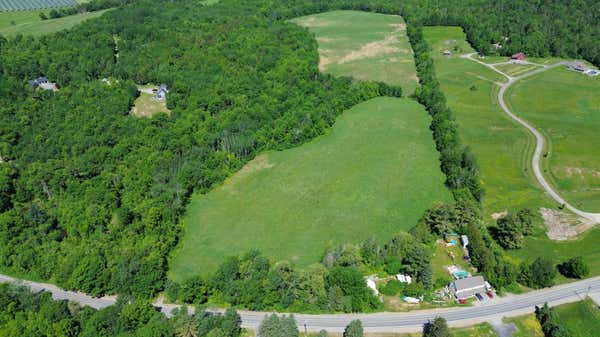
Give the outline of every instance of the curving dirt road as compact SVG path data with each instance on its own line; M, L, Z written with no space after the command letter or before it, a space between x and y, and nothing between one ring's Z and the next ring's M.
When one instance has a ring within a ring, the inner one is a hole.
M543 67L516 77L512 77L499 70L491 64L487 64L472 57L475 53L463 55L463 57L478 63L506 77L508 81L501 85L497 97L499 103L503 111L510 117L529 130L536 137L536 146L532 160L532 165L535 177L544 190L557 202L579 216L590 220L597 224L600 223L600 213L591 213L580 210L563 199L551 186L544 177L540 168L540 162L544 148L545 142L543 135L529 123L514 114L505 102L504 96L507 90L516 82L524 78L532 76L552 68L565 65L566 62L557 63L549 66L536 64L525 62L520 62L526 64L531 64Z

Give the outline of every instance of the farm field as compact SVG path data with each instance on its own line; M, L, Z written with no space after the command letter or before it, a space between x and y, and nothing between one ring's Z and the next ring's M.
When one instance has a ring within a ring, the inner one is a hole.
M325 13L297 18L291 21L307 28L315 34L319 46L320 62L321 71L335 75L350 76L358 79L382 81L388 83L401 86L407 96L413 93L418 81L413 58L413 53L406 34L406 26L401 16L389 15L352 11L333 11Z
M529 167L531 153L535 145L535 141L526 130L506 116L497 103L496 96L499 86L495 83L506 81L501 75L474 62L460 57L461 54L475 52L467 42L461 27L425 27L424 36L431 46L437 75L448 102L456 117L460 135L466 145L470 146L479 164L482 184L486 191L486 195L483 204L487 219L491 221L491 215L509 209L528 207L535 209L554 206L551 200L545 196L543 190L539 187ZM454 51L452 56L445 56L441 53L446 49Z
M34 10L32 11L4 12L0 12L0 34L9 37L19 34L36 36L56 32L62 30L68 29L86 20L98 17L105 13L108 10L103 10L94 12L78 14L55 19L41 20L39 16L40 12L47 12L47 10Z
M301 265L317 262L326 248L346 242L357 242L371 236L388 238L398 232L407 230L414 226L424 210L436 202L451 201L451 196L446 188L428 126L430 121L423 107L412 100L392 98L379 98L357 105L340 116L330 133L299 147L283 151L262 153L219 187L205 195L194 195L184 219L186 234L170 266L170 277L177 280L196 274L210 272L229 255L238 254L257 248L275 260L287 259Z
M600 310L596 304L588 298L582 301L573 303L565 304L555 307L555 312L561 325L569 331L571 337L584 337L595 336L600 329ZM544 337L540 325L534 314L508 319L505 321L513 323L517 326L518 331L513 333L513 337Z
M508 102L516 113L531 123L544 134L548 144L548 154L543 163L547 178L564 197L575 206L589 212L600 212L600 139L598 132L600 125L600 78L585 76L579 73L558 67L517 82L510 90L507 95Z
M499 87L495 82L505 81L500 75L476 63L459 57L460 54L473 52L459 27L425 27L424 34L432 48L437 75L450 107L454 111L459 127L459 132L465 143L471 147L479 163L483 185L486 190L486 196L483 203L486 219L491 223L493 213L527 207L537 210L541 207L556 208L555 203L546 196L531 173L530 163L535 141L527 131L507 117L497 104L496 95ZM530 261L540 256L544 256L557 263L578 255L583 256L590 265L591 275L600 275L600 248L597 243L600 242L600 229L593 229L581 235L575 240L555 241L548 239L543 229L539 229L534 235L526 238L523 249L506 251L515 262ZM456 50L455 55L448 57L441 54L446 49ZM557 282L567 282L565 278L559 277ZM551 77L554 70L549 70Z

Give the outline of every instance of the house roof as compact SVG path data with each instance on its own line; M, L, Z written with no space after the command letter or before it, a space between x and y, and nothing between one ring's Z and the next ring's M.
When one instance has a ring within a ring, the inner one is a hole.
M481 276L476 276L472 277L455 280L454 282L454 287L457 293L458 292L459 292L481 287L485 288L485 281L483 277Z

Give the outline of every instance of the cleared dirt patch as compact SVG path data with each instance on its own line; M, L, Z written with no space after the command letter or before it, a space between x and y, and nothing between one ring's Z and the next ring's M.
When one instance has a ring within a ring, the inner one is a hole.
M539 208L547 230L547 235L549 239L559 241L573 239L578 235L588 230L594 226L593 222L575 215L556 210L544 208Z
M504 217L508 214L508 212L507 210L503 210L505 211L494 213L492 213L491 216L494 220L497 220Z

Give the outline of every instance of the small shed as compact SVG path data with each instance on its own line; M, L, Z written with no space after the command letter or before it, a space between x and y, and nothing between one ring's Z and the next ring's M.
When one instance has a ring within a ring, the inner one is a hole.
M366 281L367 287L371 289L376 296L380 295L376 285L375 281L371 279L366 279Z
M444 56L451 56L452 54L453 53L449 50L444 50L443 53Z
M460 237L462 242L463 248L466 248L468 246L469 242L467 235L461 235L461 237Z
M526 55L522 52L520 52L511 56L511 59L514 60L524 61L526 59Z
M475 276L473 277L469 277L456 280L450 284L450 289L454 296L458 299L465 299L473 296L476 294L485 292L487 290L486 286L486 282L482 276Z

